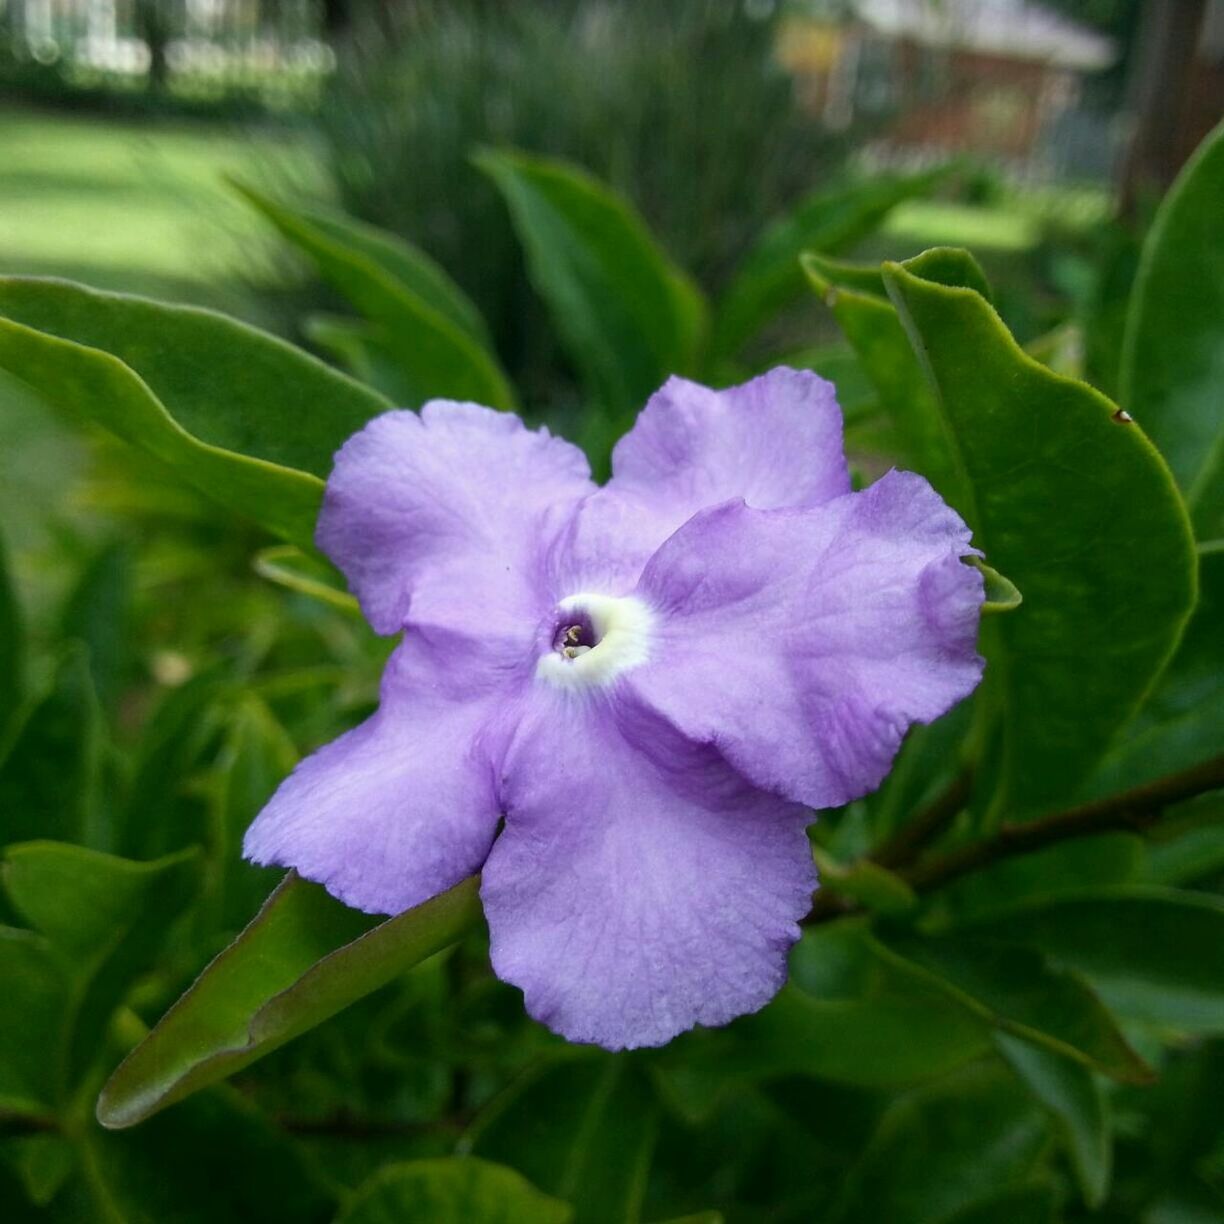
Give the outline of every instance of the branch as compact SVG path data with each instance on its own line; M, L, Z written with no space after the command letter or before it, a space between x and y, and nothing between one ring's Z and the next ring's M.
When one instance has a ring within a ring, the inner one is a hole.
M1113 796L1091 802L1026 823L1003 825L993 837L971 844L917 866L904 875L914 890L928 891L1002 859L1030 853L1057 842L1114 830L1142 830L1158 820L1167 807L1224 785L1224 754L1190 769Z
M929 892L1002 859L1028 854L1058 842L1116 830L1141 831L1157 821L1169 806L1224 786L1224 754L1194 767L1147 784L1025 823L1006 824L993 836L923 862L913 863L923 843L936 833L957 813L968 793L969 780L966 774L910 824L915 834L903 837L904 830L883 846L873 860L881 866L909 868L896 873L917 892ZM803 925L811 925L862 912L862 907L844 899L821 893Z
M944 791L913 819L905 824L870 857L881 866L894 870L908 865L916 860L922 851L960 812L969 798L972 788L972 773L966 769Z

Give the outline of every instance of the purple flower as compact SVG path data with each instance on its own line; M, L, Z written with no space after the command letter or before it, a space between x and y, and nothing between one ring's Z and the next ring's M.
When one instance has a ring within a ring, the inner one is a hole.
M619 1048L662 1044L693 1024L718 1025L764 1005L785 981L786 958L817 882L805 830L813 809L845 804L880 784L910 723L933 720L975 688L983 669L974 644L983 595L982 577L959 559L972 551L968 528L921 477L893 470L863 492L851 493L833 386L812 374L781 369L719 393L675 377L658 392L614 452L612 481L596 488L580 450L485 407L442 401L376 418L339 450L318 526L318 543L345 573L374 629L388 635L407 630L384 673L378 713L298 765L248 831L244 852L257 863L293 867L355 908L396 914L479 872L495 973L524 991L528 1012L571 1040Z

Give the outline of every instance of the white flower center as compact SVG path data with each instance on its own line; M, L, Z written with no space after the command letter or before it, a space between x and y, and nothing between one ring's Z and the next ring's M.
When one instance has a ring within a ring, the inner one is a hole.
M536 676L557 687L580 690L604 687L625 672L647 661L650 654L654 616L645 603L631 596L617 597L582 592L559 602L557 627L551 648L538 659Z

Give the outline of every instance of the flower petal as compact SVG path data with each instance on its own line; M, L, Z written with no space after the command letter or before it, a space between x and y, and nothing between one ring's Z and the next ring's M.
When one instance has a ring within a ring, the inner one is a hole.
M648 711L536 690L507 756L502 796L507 821L482 874L482 896L490 928L492 964L499 977L523 989L529 1013L569 1039L616 1049L660 1045L694 1024L718 1025L765 1005L785 981L787 951L798 936L797 920L809 910L815 875L804 827L811 814L747 785L712 749L685 741Z
M569 530L559 567L562 586L620 594L631 588L648 558L671 533L699 511L736 497L759 509L815 505L849 492L850 482L842 445L842 419L833 385L811 372L780 367L740 385L720 391L674 376L651 398L632 429L620 440L613 453L613 476L608 485L586 501Z
M974 690L984 666L974 647L983 593L982 575L958 559L972 550L967 527L920 476L893 471L866 490L808 510L753 511L740 502L718 506L691 521L651 557L637 593L658 615L653 659L626 679L636 692L687 736L712 743L753 783L815 807L838 806L875 788L888 770L905 730L914 721L930 722Z
M419 635L410 635L396 650L384 675L381 708L367 721L303 760L283 783L247 831L243 854L258 864L293 868L349 905L371 913L395 914L444 891L481 868L500 819L491 761L504 695L495 684L480 686L471 667L455 676L448 667L447 655L428 645Z
M453 625L464 618L480 617L480 632L533 633L541 612L541 594L536 576L552 522L565 523L574 504L594 488L583 452L543 430L528 431L517 417L475 405L438 400L426 404L420 412L394 411L375 418L341 447L327 487L317 533L318 546L344 571L371 625L380 633L395 633L411 619L415 625Z

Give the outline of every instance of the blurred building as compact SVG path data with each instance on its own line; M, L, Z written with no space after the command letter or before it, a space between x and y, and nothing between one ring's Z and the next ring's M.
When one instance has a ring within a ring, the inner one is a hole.
M1078 173L1100 177L1110 174L1124 132L1120 123L1106 111L1084 105L1085 83L1114 65L1119 51L1111 39L1033 0L863 0L852 5L817 2L786 22L780 40L780 59L796 76L806 108L825 125L839 130L863 115L892 117L879 151L894 157L944 157L949 153L966 152L1000 161L1020 171L1056 177L1073 166Z
M279 91L290 105L329 73L335 61L326 39L328 10L319 0L0 0L0 66L9 82L57 83L64 89L106 89L119 92L150 86L188 96L217 97L239 90L266 94L271 101Z

